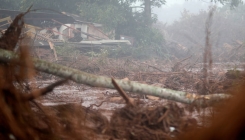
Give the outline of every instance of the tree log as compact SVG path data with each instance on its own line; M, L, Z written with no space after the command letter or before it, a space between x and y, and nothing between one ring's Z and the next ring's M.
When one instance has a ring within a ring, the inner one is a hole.
M201 106L205 106L210 105L218 101L231 97L230 95L224 94L201 95L193 94L181 91L177 91L165 88L158 87L149 85L126 80L116 80L117 83L123 90L141 94L143 94L155 96L170 100L187 104L191 104L193 103L197 104ZM64 78L68 78L73 81L79 83L97 87L101 87L114 89L111 78L103 76L98 76L91 74L75 69L64 66L57 64L44 61L39 59L33 58L33 60L34 66L36 70L57 76ZM13 59L18 59L18 56L12 52L1 49L0 50L0 62L4 62L8 63L9 62Z

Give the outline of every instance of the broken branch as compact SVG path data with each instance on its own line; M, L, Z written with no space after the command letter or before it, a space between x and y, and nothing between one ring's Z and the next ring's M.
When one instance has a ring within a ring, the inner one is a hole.
M24 94L24 100L33 100L41 96L45 95L50 92L53 91L54 88L58 86L63 84L69 80L67 79L63 79L65 80L61 80L54 83L42 89L38 89L40 90L34 92L30 94Z
M123 90L116 82L112 77L112 83L115 87L119 93L123 98L126 102L128 104L132 106L134 106L134 101L128 97L128 96Z

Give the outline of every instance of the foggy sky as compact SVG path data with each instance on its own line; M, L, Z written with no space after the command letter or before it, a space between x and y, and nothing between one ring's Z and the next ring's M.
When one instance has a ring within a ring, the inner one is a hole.
M207 2L205 2L210 0L202 0L204 1L196 0L187 0L189 1L183 0L166 0L166 4L164 5L160 8L154 8L153 11L154 14L157 14L158 18L158 20L164 23L170 24L175 20L179 19L182 11L185 9L191 12L192 13L197 13L201 10L207 10L210 5L213 3Z

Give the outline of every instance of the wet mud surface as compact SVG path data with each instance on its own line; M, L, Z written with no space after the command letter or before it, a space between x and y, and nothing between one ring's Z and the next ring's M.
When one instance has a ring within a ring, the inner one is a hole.
M55 88L51 93L38 99L38 102L45 106L52 106L63 105L73 103L79 104L87 108L97 110L110 119L114 110L120 109L126 106L126 104L124 100L116 90L96 87L92 87L81 84L77 84L73 82L69 82L69 83ZM139 76L141 79L137 82L149 84L156 86L193 93L198 94L203 91L202 84L202 69L197 67L202 67L200 63L198 66L189 71L182 69L177 72L173 72L168 70L170 72L152 72L132 73L126 76L130 79L135 80L139 80ZM216 93L225 93L230 87L239 82L234 82L242 76L236 72L244 69L242 68L237 68L236 71L232 70L233 65L229 64L215 64L210 77L210 83L208 89L209 94ZM127 92L128 95L135 100L142 106L146 106L150 108L153 108L158 106L165 105L172 102L158 97L136 94L138 93L131 93ZM55 82L55 80L38 80L36 83L37 86L41 88ZM177 103L178 106L185 108L186 106L185 104ZM194 113L192 116L195 116L196 119L198 115Z

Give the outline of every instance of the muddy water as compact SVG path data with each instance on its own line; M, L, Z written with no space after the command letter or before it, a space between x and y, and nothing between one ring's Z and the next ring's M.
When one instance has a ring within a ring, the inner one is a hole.
M53 92L39 99L38 102L44 105L45 106L53 106L72 103L80 103L82 106L87 107L98 110L108 117L108 119L111 115L111 111L122 107L125 105L124 102L119 95L116 90L107 89L103 88L89 87L89 86L74 84L74 83L70 85L69 84L61 86L58 87L53 90ZM51 80L50 80L48 81L39 81L35 84L40 88L42 88L47 86L50 84L56 82ZM110 100L113 99L115 100Z

